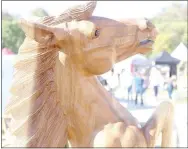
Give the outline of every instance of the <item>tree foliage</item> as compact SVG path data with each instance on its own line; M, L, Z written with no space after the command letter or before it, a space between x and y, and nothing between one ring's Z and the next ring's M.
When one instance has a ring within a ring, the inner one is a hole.
M163 50L168 50L166 51L171 52L180 44L178 43L183 42L187 47L187 7L186 5L178 4L174 4L166 8L160 13L155 16L152 20L152 21L158 29L159 33L157 37L153 48L153 52L149 52L149 56L154 55ZM16 22L16 17L6 12L2 12L2 47L10 48L13 52L17 53L18 50L25 37L24 33L20 28ZM42 8L35 8L31 13L32 16L42 17L44 16L48 16L49 14Z
M9 15L6 17L5 15L2 21L2 48L7 48L11 49L14 53L17 53L19 48L23 41L25 37L25 35L24 33L21 29L17 23L16 19L13 16Z
M30 13L34 16L41 17L48 16L50 15L46 12L48 11L46 11L42 8L37 8L35 9Z
M181 42L184 43L187 47L187 7L186 5L178 4L172 4L172 5L163 10L163 11L153 18L152 21L155 25L157 28L159 32L159 34L157 37L153 48L154 48L153 52L149 54L151 54L153 56L163 50L169 51L167 52L171 53Z
M11 21L15 18L7 12L2 12L2 18L3 20L7 20Z
M8 13L9 12L2 12L2 48L7 48L11 49L14 53L18 53L18 50L21 44L22 44L25 37L25 35L24 33L17 23L17 17L13 15ZM31 12L31 15L39 17L48 16L48 14L45 10L41 8L37 8Z

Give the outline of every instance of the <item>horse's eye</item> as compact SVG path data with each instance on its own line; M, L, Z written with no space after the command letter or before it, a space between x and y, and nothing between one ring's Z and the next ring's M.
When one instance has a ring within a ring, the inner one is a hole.
M99 29L96 29L95 32L95 37L97 37L101 34L100 33Z

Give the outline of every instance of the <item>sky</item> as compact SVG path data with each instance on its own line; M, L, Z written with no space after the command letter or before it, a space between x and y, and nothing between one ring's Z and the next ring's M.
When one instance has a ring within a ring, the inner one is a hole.
M93 15L106 17L113 18L125 18L123 17L130 18L128 17L140 18L145 17L150 18L157 14L158 13L164 8L167 6L171 5L173 3L180 3L187 4L187 1L97 1L97 6L93 14ZM57 15L61 13L69 7L75 5L84 3L87 1L2 1L2 9L9 12L15 15L21 15L21 17L29 17L32 10L36 8L43 8L51 15Z

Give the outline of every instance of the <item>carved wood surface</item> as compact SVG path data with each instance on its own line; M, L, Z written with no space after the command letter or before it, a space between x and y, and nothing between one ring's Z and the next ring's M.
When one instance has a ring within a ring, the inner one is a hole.
M144 53L151 50L153 42L157 34L156 27L144 19L139 20L135 19L124 20L119 21L101 17L91 16L93 11L96 6L96 2L89 2L84 5L80 5L69 9L57 17L46 17L34 22L24 20L20 21L20 25L26 34L26 38L19 50L19 53L15 61L15 67L14 80L11 88L12 98L10 103L6 109L6 113L12 115L12 123L11 127L12 135L16 135L16 141L10 146L29 147L64 147L68 140L72 147L93 147L97 146L102 147L154 147L155 140L159 132L163 131L163 140L162 144L165 148L170 145L170 137L173 114L173 107L171 103L164 103L159 106L154 114L142 129L137 120L117 101L104 89L95 76L106 72L112 68L114 64L132 55L139 53Z

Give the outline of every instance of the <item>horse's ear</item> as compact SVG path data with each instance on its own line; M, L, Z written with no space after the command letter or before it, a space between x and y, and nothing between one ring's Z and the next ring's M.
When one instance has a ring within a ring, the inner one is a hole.
M22 18L19 22L19 24L23 31L25 32L26 36L27 36L36 41L40 43L45 43L51 39L51 41L55 42L57 40L64 40L67 36L69 34L66 30L67 27L63 24L62 24L59 26L49 26L36 22L27 21L23 19Z
M45 42L45 40L46 40L53 37L52 27L41 24L37 22L27 21L25 19L21 19L18 23L19 25L26 35L28 37L40 43Z

